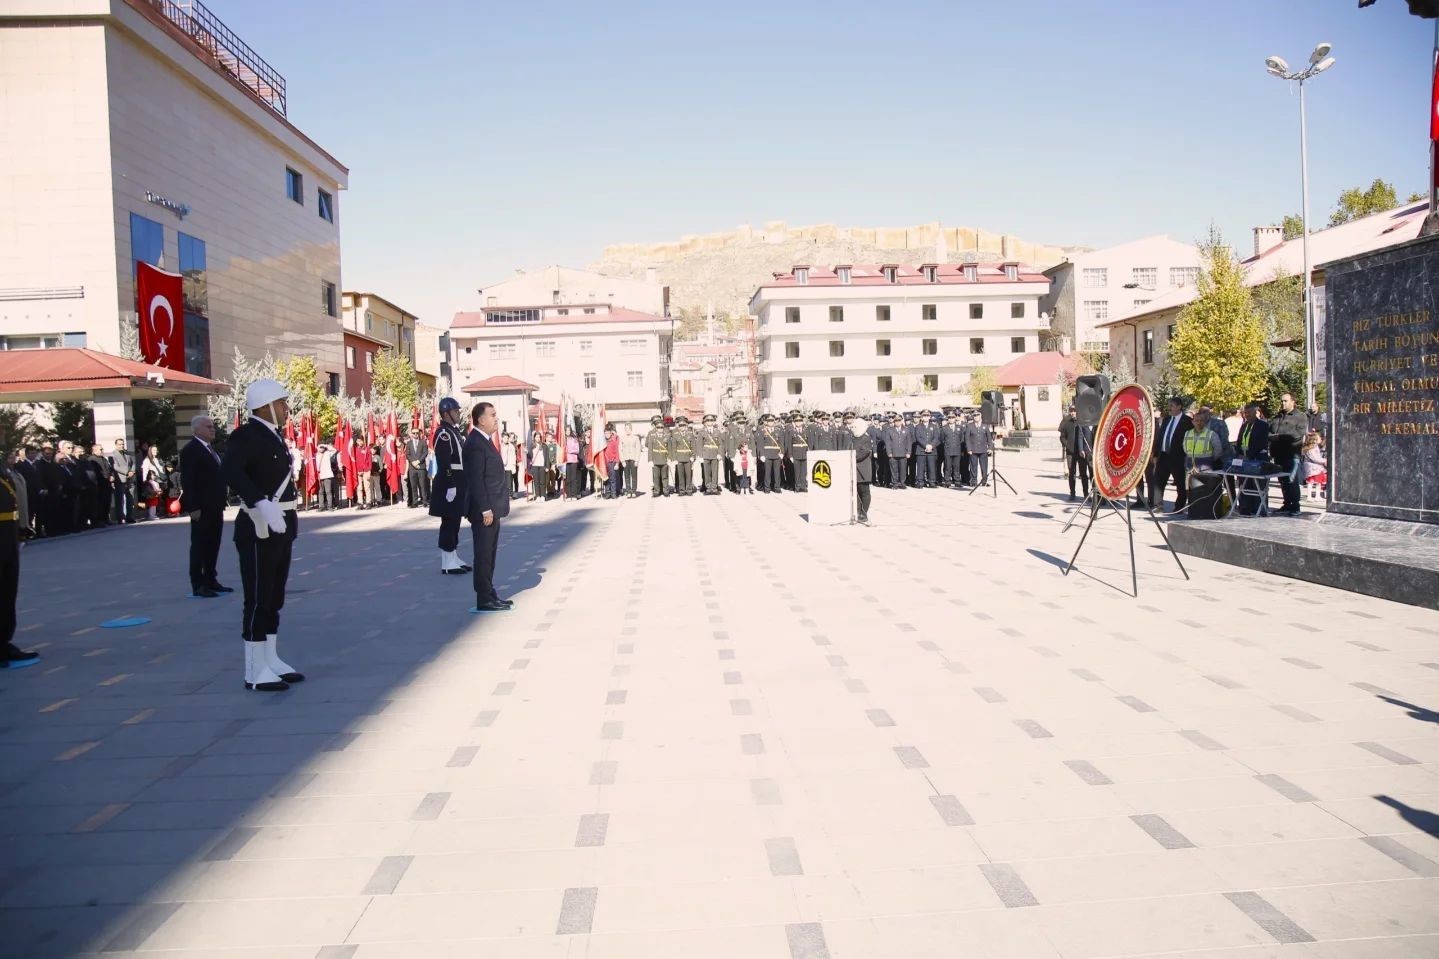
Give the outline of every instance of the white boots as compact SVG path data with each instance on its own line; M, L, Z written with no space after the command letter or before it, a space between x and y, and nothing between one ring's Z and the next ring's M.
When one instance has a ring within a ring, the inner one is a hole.
M472 567L464 563L459 557L456 551L447 551L441 550L441 573L449 575L457 575L472 571Z
M245 641L245 685L247 689L259 691L282 691L288 689L291 684L304 681L305 677L279 658L276 647L277 636L270 635L262 642Z

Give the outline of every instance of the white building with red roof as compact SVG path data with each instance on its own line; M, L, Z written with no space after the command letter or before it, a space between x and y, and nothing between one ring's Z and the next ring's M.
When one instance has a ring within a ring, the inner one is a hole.
M674 325L670 317L630 305L637 302L665 310L666 288L643 281L621 280L558 267L519 276L481 289L485 306L478 311L456 313L449 330L453 382L461 385L506 376L534 385L534 398L554 403L565 395L577 402L603 404L612 422L647 422L652 415L667 412L669 397L669 366Z
M1046 326L1040 316L1039 301L1049 290L1049 279L1034 268L1013 262L999 263L928 263L917 267L889 264L798 265L759 287L750 300L750 310L758 319L760 404L765 411L782 411L802 404L828 409L882 405L893 395L934 395L940 405L964 393L975 368L1001 366L1017 355L1036 351Z

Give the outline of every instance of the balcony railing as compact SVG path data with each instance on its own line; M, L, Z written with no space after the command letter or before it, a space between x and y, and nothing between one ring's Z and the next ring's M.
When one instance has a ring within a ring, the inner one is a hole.
M281 116L287 115L286 80L198 0L142 0L176 26L213 57L216 64L250 90L263 102Z

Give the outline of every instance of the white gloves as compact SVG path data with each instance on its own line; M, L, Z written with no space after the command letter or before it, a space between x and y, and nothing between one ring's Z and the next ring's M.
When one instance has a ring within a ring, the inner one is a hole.
M270 530L278 534L283 534L286 530L284 514L278 503L270 499L258 501L255 508Z
M456 494L456 489L452 487L446 491L446 502L451 503L455 500Z

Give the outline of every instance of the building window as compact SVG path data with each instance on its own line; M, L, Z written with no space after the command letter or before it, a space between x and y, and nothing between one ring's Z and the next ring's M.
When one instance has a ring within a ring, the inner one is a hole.
M967 263L962 265L963 276L966 282L978 282L978 265L975 263Z
M593 340L580 340L578 345L579 349L579 354L582 356L588 356L593 355Z
M293 169L286 167L286 196L297 204L303 205L303 178L301 174Z
M1037 390L1037 399L1041 402L1047 402L1050 398L1050 388L1047 386L1040 386Z
M1176 328L1175 324L1168 324L1166 332L1166 337L1167 341L1172 341L1174 338Z
M924 374L922 380L922 384L923 390L930 392L937 392L939 387L938 379L938 374Z
M561 290L552 290L552 305L560 303Z
M586 307L582 309L582 314L592 315L596 313L595 307Z
M1011 337L1010 342L1011 353L1024 353L1026 348L1025 339L1022 335L1017 337Z
M984 305L981 303L971 303L969 306L969 319L983 319L983 315Z
M10 336L0 336L0 351L43 349L55 349L71 345L63 340L60 334L54 335Z
M929 265L922 267L923 276L926 282L932 283L937 282L937 267Z
M1082 286L1089 288L1102 288L1108 286L1107 272L1107 268L1084 268L1082 271Z
M844 317L842 306L832 306L829 307L829 318L830 322L842 322Z
M1148 365L1154 363L1154 331L1151 329L1143 331L1142 340L1143 362Z
M185 372L207 377L211 376L207 275L207 254L205 241L182 233L178 233L179 265L183 286Z
M898 278L897 273L897 267L893 266L886 266L881 269L885 280L891 284L897 283Z
M829 355L832 357L844 357L844 341L829 341Z
M793 272L797 283L801 285L807 284L809 272L808 268L800 267L796 267Z
M536 323L541 321L541 310L537 309L485 310L485 324Z
M1172 267L1169 271L1169 287L1186 287L1194 284L1197 280L1199 267Z
M798 358L800 354L800 344L795 341L790 341L785 343L785 354L786 358Z
M876 382L877 391L883 393L888 393L892 391L893 387L893 381L891 376L878 376Z
M327 372L328 382L328 395L332 396L338 396L340 392L340 377L338 373L334 372Z
M348 345L345 347L346 365L347 369L355 369L356 365L356 351L354 345Z
M620 340L621 353L625 355L641 355L645 352L646 344L646 340L642 338L629 338Z
M1090 321L1100 321L1107 320L1109 316L1109 304L1107 300L1087 300L1083 302L1083 309L1085 318Z
M535 346L536 356L539 358L553 358L556 354L556 341L536 341Z
M157 222L134 213L130 214L131 254L132 261L144 261L153 266L160 267L163 260L163 227ZM132 280L134 277L134 266L132 262Z
M335 284L327 281L322 281L322 304L326 315L333 317L338 316L337 305L336 287Z
M785 307L785 323L796 324L800 322L800 307Z
M318 214L320 218L332 223L334 222L333 201L332 195L323 189L317 190L318 204Z
M1020 319L1025 317L1025 304L1022 302L1011 303L1011 319Z
M937 304L922 304L921 308L922 320L929 321L937 320Z
M876 356L891 356L891 341L887 339L875 340L876 346Z
M983 338L971 338L969 341L969 353L977 355L985 353L985 342Z
M1157 283L1157 267L1137 267L1132 269L1131 274L1132 283L1137 287L1150 290L1156 289Z
M848 285L851 281L851 271L850 267L839 267L837 270L838 277L841 283L841 284Z
M597 374L594 372L585 372L583 375L583 384L585 389L592 390L596 388L597 384Z
M891 307L888 305L876 305L876 320L880 322L888 322L891 318Z
M937 355L937 339L928 338L922 340L922 355L930 356Z
M643 371L639 370L631 370L627 372L627 385L632 388L639 388L644 386L644 378Z
M365 369L367 373L373 372L373 364L375 353L367 350L365 353Z
M830 380L830 392L833 394L843 394L846 390L845 377L832 377Z
M1137 299L1133 301L1133 308L1137 309L1138 308L1151 302L1151 299Z
M513 342L504 342L502 343L489 343L488 355L490 360L498 360L513 359L517 353L517 345Z
M788 395L801 395L803 384L802 379L798 378L789 378L786 383Z
M1018 264L1013 263L1003 264L1003 268L1006 279L1016 282L1019 278L1019 271Z

